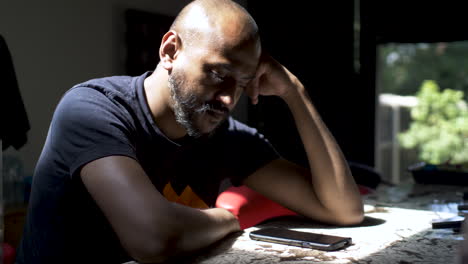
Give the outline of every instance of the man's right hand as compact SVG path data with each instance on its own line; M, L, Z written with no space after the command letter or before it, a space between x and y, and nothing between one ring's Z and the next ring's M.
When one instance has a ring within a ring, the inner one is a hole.
M293 74L285 67L268 54L262 53L255 77L248 86L245 91L247 95L251 98L251 102L254 104L258 104L258 98L260 95L265 96L278 96L284 99L290 93L295 89L302 86L302 85L295 75Z

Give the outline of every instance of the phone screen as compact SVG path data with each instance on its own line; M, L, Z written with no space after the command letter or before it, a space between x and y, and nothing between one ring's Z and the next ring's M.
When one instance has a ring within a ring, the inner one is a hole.
M250 233L250 238L256 240L283 244L297 246L302 247L319 249L324 250L336 250L350 245L352 241L350 237L344 237L329 235L306 232L295 231L287 229L281 228L265 228L254 231Z

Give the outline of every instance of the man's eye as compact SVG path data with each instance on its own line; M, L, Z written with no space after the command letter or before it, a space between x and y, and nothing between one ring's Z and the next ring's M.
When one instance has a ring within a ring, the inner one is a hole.
M214 80L219 81L224 81L224 76L223 76L217 72L213 71L210 71L211 76Z

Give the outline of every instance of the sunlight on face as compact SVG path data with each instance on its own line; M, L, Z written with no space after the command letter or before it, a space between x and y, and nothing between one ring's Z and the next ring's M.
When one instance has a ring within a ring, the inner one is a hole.
M195 93L196 89L188 80L183 70L178 69L173 71L169 78L169 87L171 92L171 96L174 102L174 112L176 121L186 129L188 135L194 137L199 137L203 135L209 135L226 119L230 113L229 109L220 102L214 99L211 99L206 101Z

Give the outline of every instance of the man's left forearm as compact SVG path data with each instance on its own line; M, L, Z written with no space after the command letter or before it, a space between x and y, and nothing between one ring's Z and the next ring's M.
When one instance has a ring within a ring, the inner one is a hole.
M363 207L361 197L358 189L345 158L338 145L319 115L303 86L297 78L293 77L293 85L287 94L282 96L292 113L306 152L310 168L312 187L323 207L333 215L336 221L344 224L361 222L363 218Z

